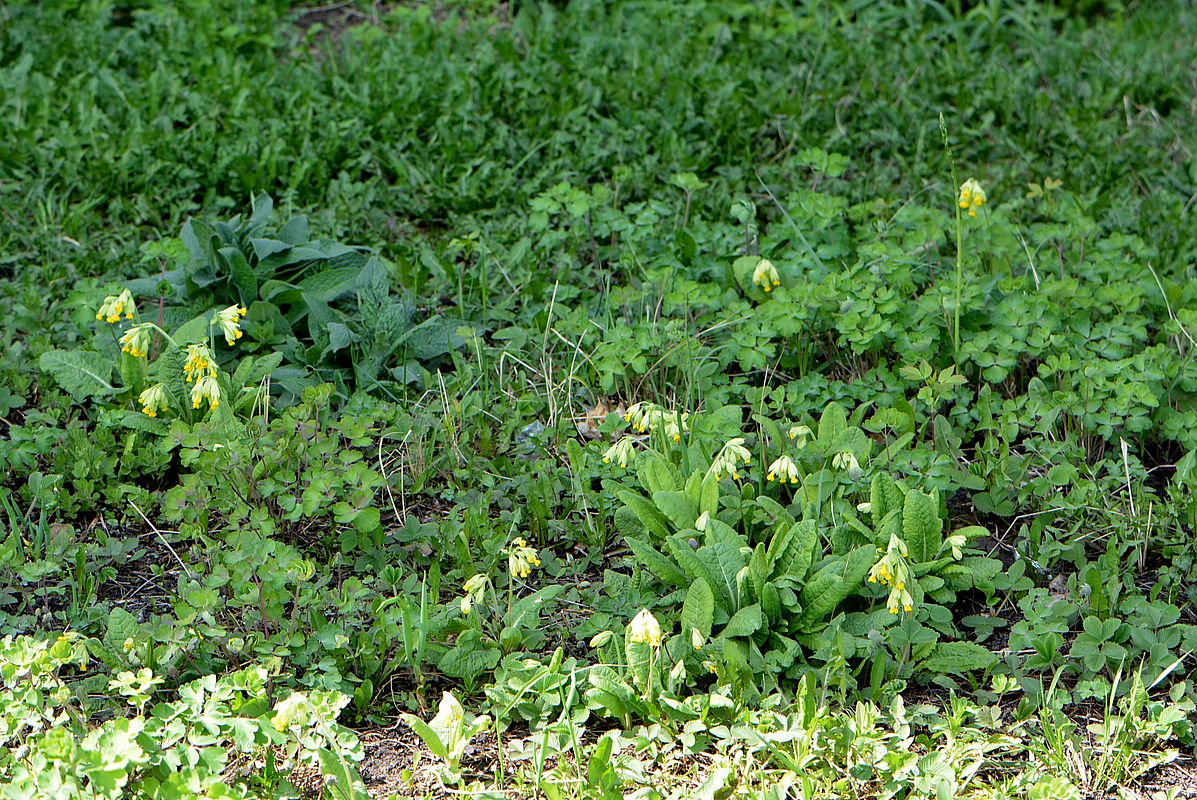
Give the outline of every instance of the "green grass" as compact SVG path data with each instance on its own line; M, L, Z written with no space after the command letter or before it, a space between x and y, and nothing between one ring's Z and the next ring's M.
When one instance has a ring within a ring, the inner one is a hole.
M419 726L425 749L384 769L371 749L364 772L397 796L441 796L443 779L469 795L564 797L1082 797L1176 782L1191 750L1194 546L1197 127L1197 17L1187 3L1018 3L456 2L307 8L287 2L84 0L0 7L0 346L0 625L17 638L0 646L0 720L36 720L3 736L0 778L10 796L201 796L219 782L260 797L285 796L307 771L338 776L324 796L351 797L363 750L349 729L433 718L446 691L492 726L463 756L467 736ZM148 362L119 352L128 323L96 322L99 304L128 286L155 332ZM192 409L181 348L207 343L223 402ZM210 312L245 305L244 337L226 347ZM974 218L956 208L959 183L974 177L989 197ZM190 735L212 746L158 795ZM158 382L173 399L151 419L137 399ZM767 293L752 279L764 257L779 273ZM46 733L42 722L66 713L68 733ZM794 484L768 480L793 465Z

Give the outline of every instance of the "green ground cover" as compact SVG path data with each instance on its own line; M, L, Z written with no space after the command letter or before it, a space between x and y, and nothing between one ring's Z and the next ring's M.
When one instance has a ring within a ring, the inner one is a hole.
M231 0L64 0L0 5L0 743L0 797L401 797L690 798L1168 798L1192 795L1197 497L1197 16L1189 2L628 2L244 3Z

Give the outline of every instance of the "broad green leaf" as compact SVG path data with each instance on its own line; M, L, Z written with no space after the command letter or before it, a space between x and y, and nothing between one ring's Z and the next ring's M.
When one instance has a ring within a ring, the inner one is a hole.
M650 686L650 676L655 670L654 651L650 643L639 641L634 641L631 634L631 626L628 626L625 635L624 649L627 660L628 673L635 687L643 694ZM656 684L655 679L651 684Z
M844 589L844 581L835 568L828 567L820 570L804 585L799 595L802 612L795 621L795 629L799 632L811 632L826 622L846 593Z
M831 402L825 408L818 425L818 442L825 447L831 447L838 443L842 433L848 428L846 411L839 403Z
M258 280L256 275L240 249L233 247L224 247L219 251L228 264L232 283L239 296L239 304L246 306L257 298Z
M870 504L874 530L879 533L882 527L882 521L886 514L902 505L902 492L890 475L884 472L878 472L873 478L870 488Z
M565 591L566 587L561 584L550 584L516 601L509 612L503 616L505 625L514 628L522 628L534 629L539 627L540 615L545 608L554 601Z
M754 604L739 610L721 631L719 636L736 637L750 636L760 630L763 623L762 610L760 604Z
M669 521L650 500L635 492L625 490L618 492L618 497L632 510L648 532L657 539L667 538L671 532Z
M118 652L122 651L125 642L138 636L141 627L133 614L120 607L115 607L108 615L103 641L105 646Z
M325 303L330 303L348 294L356 288L359 276L362 271L360 267L341 268L327 269L309 276L299 283L299 289L304 293L305 297Z
M102 413L107 424L120 426L139 431L156 435L165 435L170 425L163 419L149 416L143 413L131 411L127 409L111 409Z
M209 334L214 308L191 318L173 331L171 336L180 347L201 342L208 342L211 338Z
M327 327L329 337L328 352L335 353L340 351L359 341L359 337L352 330L348 325L338 322L330 322Z
M803 579L813 562L818 540L817 523L812 519L797 522L786 531L775 534L776 547L772 541L770 547L773 566L772 574L776 576L790 576Z
M917 563L929 561L935 558L942 543L942 521L938 515L938 504L931 496L916 490L910 490L905 494L902 518L902 537L908 547L910 562Z
M42 354L38 363L40 369L53 377L56 382L78 402L91 397L103 397L111 394L117 389L111 383L114 363L108 357L92 351L70 350L51 350Z
M700 548L696 556L708 566L710 573L716 576L717 583L711 587L719 594L725 596L729 600L728 611L733 611L740 606L738 575L745 566L748 558L741 550L742 539L727 525L717 520L710 520L706 533L707 544Z
M960 675L970 672L990 669L1000 661L1000 657L982 646L972 642L962 641L937 644L930 657L923 662L922 667L935 675L943 674Z
M264 238L250 238L249 243L254 252L255 258L259 261L277 253L285 251L291 248L291 244L287 242L276 239Z
M658 453L652 450L645 450L636 461L637 475L641 484L650 495L654 495L659 492L674 492L683 488L680 474L675 466Z
M462 680L470 687L479 677L496 666L501 656L500 652L496 647L484 644L480 633L476 630L470 629L460 635L454 647L445 653L440 659L438 667L445 674Z
M658 491L653 493L652 500L659 510L666 516L676 529L680 530L693 528L698 515L697 507L692 502L685 492L677 491Z
M646 542L625 535L625 540L635 556L637 563L665 582L677 588L685 588L689 581L686 575L679 569L677 565Z
M691 583L681 610L682 635L688 642L690 630L697 630L705 639L710 637L713 624L715 601L713 591L704 578L698 578Z
M760 601L771 570L765 546L762 542L754 550L748 562L748 576L751 588L753 600Z
M666 540L667 550L690 581L701 578L707 582L714 592L716 599L716 616L725 619L730 616L734 608L734 594L728 591L728 586L706 561L700 557L687 541L678 537L671 537ZM734 579L731 587L734 591Z
M238 391L244 388L255 386L278 368L282 360L282 353L274 352L258 358L243 358L231 380L233 387Z
M433 317L414 326L386 355L399 351L409 358L426 361L449 353L461 347L469 341L462 333L462 323L458 320L442 317ZM473 335L470 331L466 330L467 335Z
M402 713L399 718L417 734L433 754L440 758L444 758L448 754L448 749L435 730L422 720L412 714Z

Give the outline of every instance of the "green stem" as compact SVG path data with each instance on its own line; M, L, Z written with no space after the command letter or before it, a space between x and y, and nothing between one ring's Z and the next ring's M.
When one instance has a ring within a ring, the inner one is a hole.
M954 202L956 222L956 278L954 316L952 333L954 354L958 356L959 346L960 320L960 311L962 292L962 257L963 227L959 204ZM952 170L953 180L953 186L957 185L954 165Z
M152 326L157 331L172 345L177 348L180 346L178 344L169 333L164 330L161 326L153 322L149 322L147 323L141 323Z
M960 311L962 292L963 253L963 224L959 203L953 198L953 207L955 212L956 234L956 271L955 302L951 329L954 355L958 358L960 322ZM945 120L941 112L939 119L940 130L951 173L953 191L959 185L953 155L951 149Z

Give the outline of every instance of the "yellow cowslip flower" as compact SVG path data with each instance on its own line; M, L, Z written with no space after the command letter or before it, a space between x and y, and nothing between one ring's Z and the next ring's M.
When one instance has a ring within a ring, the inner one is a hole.
M539 567L541 563L536 550L528 545L525 539L517 536L513 541L511 546L507 550L509 571L514 578L527 578L534 567Z
M795 441L796 447L800 449L804 448L813 436L813 433L810 427L806 425L797 425L791 427L788 432L790 439Z
M880 559L869 572L867 582L880 584L891 588L887 601L887 609L893 614L897 614L900 610L908 613L913 610L913 599L909 587L912 578L907 559L908 551L904 541L895 535L891 535L888 546Z
M843 451L833 456L832 463L832 467L836 469L841 469L847 472L852 479L858 479L862 473L859 463L855 455L850 451Z
M233 305L215 313L212 323L219 326L229 346L233 346L237 340L243 336L243 332L240 328L240 320L247 315L247 310L243 307Z
M634 457L635 451L634 447L635 441L635 437L629 436L625 436L615 443L604 453L603 462L608 463L615 462L622 468L626 468L630 460Z
M186 353L186 360L183 367L186 382L193 382L205 375L214 377L216 370L213 358L206 344L202 343L188 345Z
M773 264L767 259L761 258L758 262L753 274L753 284L760 286L765 292L769 292L781 284L779 273Z
M775 460L769 467L767 475L767 481L779 480L782 484L788 481L793 484L799 483L799 473L796 463L787 455L782 455Z
M659 649L662 638L662 633L659 623L652 613L646 609L642 609L633 619L629 626L629 641L648 644L654 649Z
M117 323L123 315L128 319L134 319L135 305L131 292L125 288L119 295L106 297L96 315L96 319L105 321L109 323Z
M131 327L122 335L119 341L122 351L128 353L136 358L142 358L147 356L152 339L154 325L150 323L142 323Z
M152 417L156 417L159 411L169 408L169 397L163 383L157 383L141 392L139 396L139 401L143 407L142 410L145 415Z
M962 551L967 542L966 536L957 534L948 537L944 542L945 546L949 547L952 555L953 559L958 560L962 558L963 553Z
M751 454L744 446L744 438L736 437L727 442L713 460L708 472L718 480L726 472L734 481L739 479L738 469L741 461L746 464L751 462Z
M681 435L689 431L688 423L690 415L689 413L680 413L675 410L669 414L665 420L665 434L676 443L681 442Z
M467 616L471 613L473 605L481 602L484 598L489 582L488 578L482 574L475 574L463 584L463 595L460 600L460 606L463 616Z
M967 209L970 217L976 217L976 209L984 205L987 200L987 196L984 190L975 179L971 178L961 185L958 202L961 209Z
M624 421L631 424L632 428L638 432L643 433L648 430L647 418L653 409L652 403L637 402L626 409L624 416Z
M192 405L193 409L199 409L204 400L208 401L210 409L216 409L221 403L221 390L214 374L204 374L196 380L191 392Z

